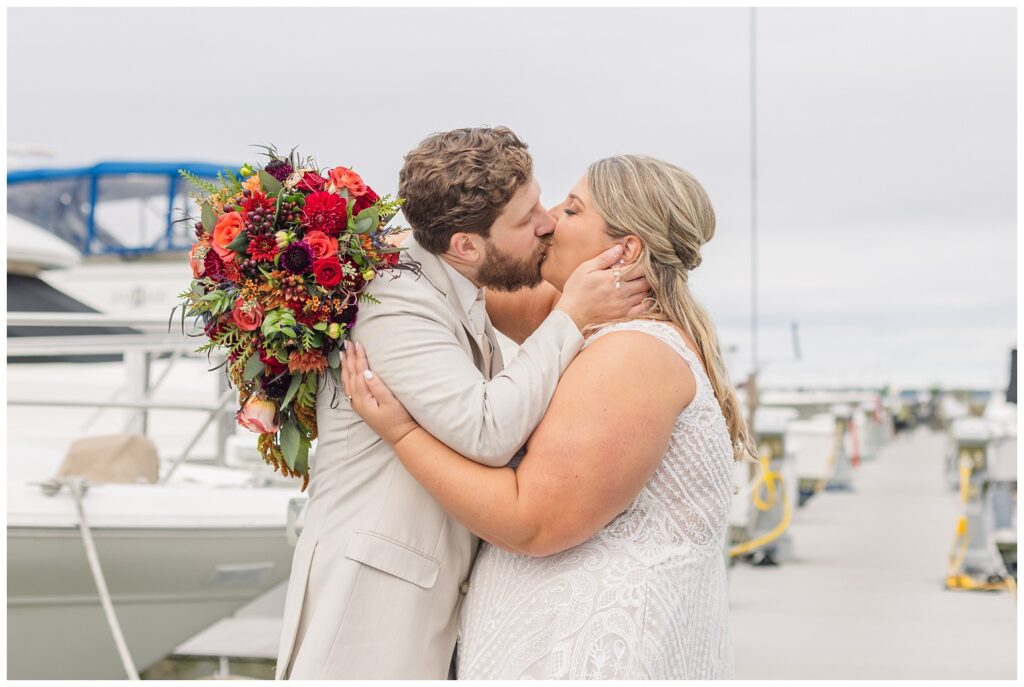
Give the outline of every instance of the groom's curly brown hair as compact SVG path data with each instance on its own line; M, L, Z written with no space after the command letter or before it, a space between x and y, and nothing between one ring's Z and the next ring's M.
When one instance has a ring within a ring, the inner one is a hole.
M452 235L459 232L474 233L488 238L491 226L515 193L532 178L532 159L525 144L507 127L500 126L492 128L465 128L432 134L406 155L399 177L399 196L405 199L403 213L412 227L415 240L431 253L440 254L448 249Z

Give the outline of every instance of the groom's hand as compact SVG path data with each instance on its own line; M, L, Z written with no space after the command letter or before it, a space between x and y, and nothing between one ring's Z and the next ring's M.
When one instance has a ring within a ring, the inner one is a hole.
M581 331L587 326L634 316L641 314L645 308L643 302L649 295L650 287L637 263L628 267L620 262L623 250L621 246L613 246L598 256L581 264L569 277L555 309L564 311L570 316Z

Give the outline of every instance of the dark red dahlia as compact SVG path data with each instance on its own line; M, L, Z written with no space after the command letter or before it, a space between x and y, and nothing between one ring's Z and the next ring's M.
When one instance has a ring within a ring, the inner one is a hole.
M314 255L311 247L303 241L298 241L290 244L282 251L280 259L280 265L285 269L294 274L304 274L310 270L314 260Z
M265 171L279 181L283 182L291 175L294 170L290 163L284 160L276 159L270 162L265 166L264 171Z
M271 234L261 234L250 241L247 251L252 259L258 262L271 262L278 255L278 248L275 236Z
M366 187L366 193L355 200L353 208L353 213L354 215L369 207L378 201L379 197L370 187Z
M303 210L303 223L309 231L318 230L330 236L337 236L347 225L347 200L335 194L327 192L315 192L307 196Z

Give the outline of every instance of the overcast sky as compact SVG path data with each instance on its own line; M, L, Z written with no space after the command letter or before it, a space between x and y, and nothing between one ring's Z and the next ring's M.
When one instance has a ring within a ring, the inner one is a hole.
M750 14L747 9L231 9L8 9L8 145L42 146L57 153L47 164L120 159L170 159L234 163L258 159L248 144L266 142L315 154L321 165L353 164L378 191L395 191L403 154L430 132L462 126L509 124L531 145L545 203L557 203L595 158L623 152L652 154L691 170L708 189L718 212L718 229L690 283L717 323L733 375L745 375L751 363ZM1005 386L1010 348L1016 345L1016 22L1014 9L758 9L757 14L758 297L760 355L765 384L890 382L898 386L938 384ZM793 364L790 329L798 321L803 362Z

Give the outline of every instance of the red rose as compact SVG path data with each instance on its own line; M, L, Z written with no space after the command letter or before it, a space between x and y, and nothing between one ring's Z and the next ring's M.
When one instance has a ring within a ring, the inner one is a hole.
M385 259L388 266L394 266L398 264L400 260L400 253L394 252L396 253L389 253L384 255Z
M326 184L327 180L315 172L306 172L296 186L299 189L304 191L315 192L323 191Z
M315 261L313 265L313 272L319 284L327 289L335 286L340 282L342 275L341 263L334 257Z
M270 374L274 376L286 370L288 365L277 360L278 359L260 348L259 353L260 359L264 364Z
M353 208L353 214L356 215L363 210L369 207L378 201L379 199L378 195L367 185L365 194L356 199Z

